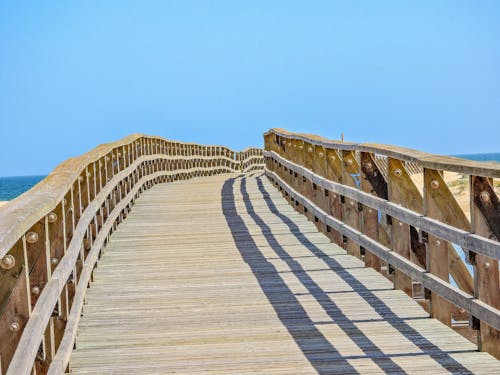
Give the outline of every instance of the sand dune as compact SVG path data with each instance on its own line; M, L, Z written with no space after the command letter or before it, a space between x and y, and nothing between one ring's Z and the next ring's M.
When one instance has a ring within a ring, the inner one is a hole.
M457 173L451 172L444 172L444 179L451 192L466 215L470 218L470 199L469 176ZM423 188L423 174L416 174L411 176L416 185L418 189L422 192ZM494 184L495 192L500 196L500 181L496 180L495 179Z

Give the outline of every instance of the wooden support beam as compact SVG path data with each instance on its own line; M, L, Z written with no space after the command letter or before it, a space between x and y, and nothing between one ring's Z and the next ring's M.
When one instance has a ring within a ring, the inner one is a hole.
M471 176L470 179L471 228L472 232L482 236L496 240L500 240L500 208L499 199L493 188L491 180L483 177ZM474 293L477 298L491 306L500 309L500 299L499 264L498 260L487 257L480 254L474 254L470 257L474 265L475 283L475 288ZM491 327L482 320L479 324L478 346L481 351L486 351L500 359L500 331Z
M382 174L375 163L373 157L370 153L362 152L361 155L361 189L365 192L369 193L384 199L387 199L387 184ZM362 232L369 237L379 242L379 211L371 207L365 206L362 212ZM380 272L382 263L378 257L369 251L365 251L364 259L366 267L370 267Z
M342 175L343 184L353 187L359 187L356 180L360 175L360 169L354 152L344 150L342 153L342 163L343 171ZM361 225L360 221L361 219L361 215L358 206L358 202L352 198L341 197L343 219L346 224L356 229L360 229ZM350 254L355 256L361 259L360 245L348 238L345 245L346 251Z
M445 222L450 219L449 214L445 210L443 213L443 206L449 204L451 195L439 171L424 168L424 214L432 218ZM429 233L428 239L427 254L427 270L441 279L449 283L448 250L445 241ZM451 307L449 303L436 293L431 293L431 297L430 314L445 324L451 326Z
M415 198L416 196L414 187L411 183L411 180L400 160L389 158L388 165L388 197L390 201L401 205L406 208L410 205L416 206ZM392 250L401 255L407 259L411 259L411 246L410 229L409 224L391 217L391 246ZM410 296L413 296L413 287L411 278L398 270L394 270L394 285L396 289L400 289ZM418 207L417 212L421 212L422 207Z

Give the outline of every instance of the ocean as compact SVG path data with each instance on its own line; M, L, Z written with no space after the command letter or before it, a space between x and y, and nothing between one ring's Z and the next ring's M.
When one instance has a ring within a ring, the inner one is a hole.
M15 198L31 188L37 183L42 180L45 176L42 175L38 176L5 177L0 177L0 201L7 201ZM482 154L454 155L454 156L477 161L495 161L500 162L500 153L484 153Z
M0 177L0 201L6 201L11 200L15 198L23 193L28 190L44 178L46 177L42 175L38 176L30 176L8 177Z
M473 154L457 155L453 155L453 156L471 160L480 161L493 161L500 162L500 153L483 153L479 154Z

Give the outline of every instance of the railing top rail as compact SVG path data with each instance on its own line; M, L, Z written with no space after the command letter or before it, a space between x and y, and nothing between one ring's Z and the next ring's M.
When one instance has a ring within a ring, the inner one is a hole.
M286 130L278 128L274 128L265 133L264 135L273 134L290 139L301 140L318 146L322 146L326 148L334 148L342 150L354 150L379 154L389 157L415 163L425 168L450 171L464 174L471 175L495 178L500 178L500 163L492 162L483 162L473 161L456 157L432 154L421 151L395 146L371 143L354 143L328 139L312 134L290 132Z
M206 148L218 147L233 152L237 152L226 146L216 145L208 145L174 140L137 133L113 142L102 144L79 156L67 159L60 164L45 178L29 190L0 208L0 259L5 255L30 227L47 214L62 200L67 192L86 167L104 157L118 147L129 145L142 138L178 144L185 146L198 146ZM238 153L245 153L258 147L248 147Z

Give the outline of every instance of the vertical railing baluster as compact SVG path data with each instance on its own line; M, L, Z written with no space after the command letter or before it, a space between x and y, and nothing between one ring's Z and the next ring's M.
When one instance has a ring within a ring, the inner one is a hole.
M499 199L493 187L493 180L488 178L476 176L470 176L470 196L471 230L475 234L498 241L500 238L500 204ZM500 302L499 261L476 253L469 253L469 259L473 265L474 269L474 293L475 297L493 307L500 310ZM478 329L478 342L479 350L488 352L500 359L500 331L490 327L487 323L474 321L476 317L471 317L471 321L473 328Z

